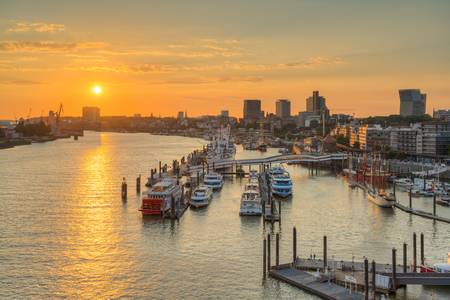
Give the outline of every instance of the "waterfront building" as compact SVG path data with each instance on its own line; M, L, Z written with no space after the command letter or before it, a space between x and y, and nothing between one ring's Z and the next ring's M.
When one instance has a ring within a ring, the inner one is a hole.
M450 109L446 110L444 109L440 109L442 110L438 110L434 111L433 109L433 118L437 119L441 121L450 121Z
M351 128L349 138L349 142L350 146L354 146L358 143L359 145L359 127L357 126L351 126Z
M285 119L290 118L291 114L291 103L289 100L285 99L280 99L276 101L276 116L281 119Z
M261 109L261 100L255 99L245 99L244 102L243 113L244 123L249 123L254 122L262 118L263 118L264 115Z
M450 122L427 122L422 124L422 154L432 156L446 156L450 155Z
M378 150L382 149L390 144L390 128L383 129L379 124L372 125L366 124L367 125L360 126L358 136L361 150L369 151Z
M91 129L98 128L100 124L100 108L96 107L83 107L82 110L82 118L84 126L87 129Z
M400 152L408 154L417 154L422 153L422 133L419 123L411 127L399 127L391 129L390 140L390 148L394 151Z
M400 116L418 116L422 115L426 113L426 94L421 93L420 89L405 89L399 90L400 102Z

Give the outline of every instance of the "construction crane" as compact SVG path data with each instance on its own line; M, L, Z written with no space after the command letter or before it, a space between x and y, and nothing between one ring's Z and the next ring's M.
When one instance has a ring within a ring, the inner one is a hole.
M61 102L58 110L55 115L56 115L55 124L55 129L54 131L56 135L59 135L60 133L60 123L61 115L63 111L63 105Z

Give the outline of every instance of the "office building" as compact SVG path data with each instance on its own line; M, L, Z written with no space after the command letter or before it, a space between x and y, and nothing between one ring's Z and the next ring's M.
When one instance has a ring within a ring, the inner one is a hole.
M220 112L220 116L223 118L228 118L229 116L229 111L227 110L223 110Z
M184 119L185 117L185 113L183 111L179 111L177 115L177 119L180 120Z
M263 114L261 110L261 101L256 99L246 99L248 100L244 100L243 119L247 121L255 121L263 117Z
M323 97L319 95L319 91L313 91L313 95L307 98L306 101L306 111L314 113L319 114L327 110L326 103L326 99Z
M450 108L449 110L441 109L442 110L438 110L434 111L433 109L433 118L438 119L441 121L450 121Z
M289 100L285 99L280 99L276 101L276 116L281 119L283 119L290 118L291 114L291 104Z
M405 89L399 90L400 102L400 116L418 116L422 115L426 113L426 94L421 93L420 89Z
M100 123L100 109L97 107L83 107L82 110L82 118L84 123L87 124L96 124Z

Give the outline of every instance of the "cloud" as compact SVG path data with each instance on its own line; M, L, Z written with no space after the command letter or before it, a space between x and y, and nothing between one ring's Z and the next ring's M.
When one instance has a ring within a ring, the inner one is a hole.
M67 52L80 50L85 49L97 49L102 48L107 46L107 43L97 42L74 42L70 43L64 42L60 42L44 41L40 42L20 41L6 41L4 42L0 42L0 51L9 52L33 52L50 53Z
M31 80L19 79L5 80L7 79L0 79L0 84L5 85L36 85L43 84L43 82Z
M56 32L60 32L65 30L65 25L61 24L53 23L35 22L37 23L23 22L17 22L11 27L7 29L7 32L21 33L24 32L40 32L38 33L48 32L52 33Z

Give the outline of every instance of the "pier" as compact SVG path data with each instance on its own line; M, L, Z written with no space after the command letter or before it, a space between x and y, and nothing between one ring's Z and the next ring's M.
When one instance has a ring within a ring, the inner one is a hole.
M270 186L267 177L266 172L264 172L259 174L259 184L263 210L263 215L264 221L271 222L271 223L276 222L280 222L281 218L280 213L281 215L281 203L282 202L278 201L278 209L270 190Z
M271 234L264 241L263 248L263 274L265 279L266 269L269 276L297 287L307 292L325 299L370 299L375 299L377 293L389 294L395 293L397 289L410 285L450 286L450 273L441 273L433 272L419 273L421 267L430 269L424 265L425 261L424 234L420 234L420 265L417 264L417 234L413 233L412 254L413 265L408 265L407 243L403 243L403 264L397 264L397 249L392 247L392 264L381 264L374 261L369 265L369 259L365 257L363 262L336 260L328 260L328 241L326 236L323 237L323 259L314 257L304 258L297 257L297 231L294 226L292 241L292 261L283 264L279 263L280 250L279 233L276 234L276 262L273 267L270 255Z

